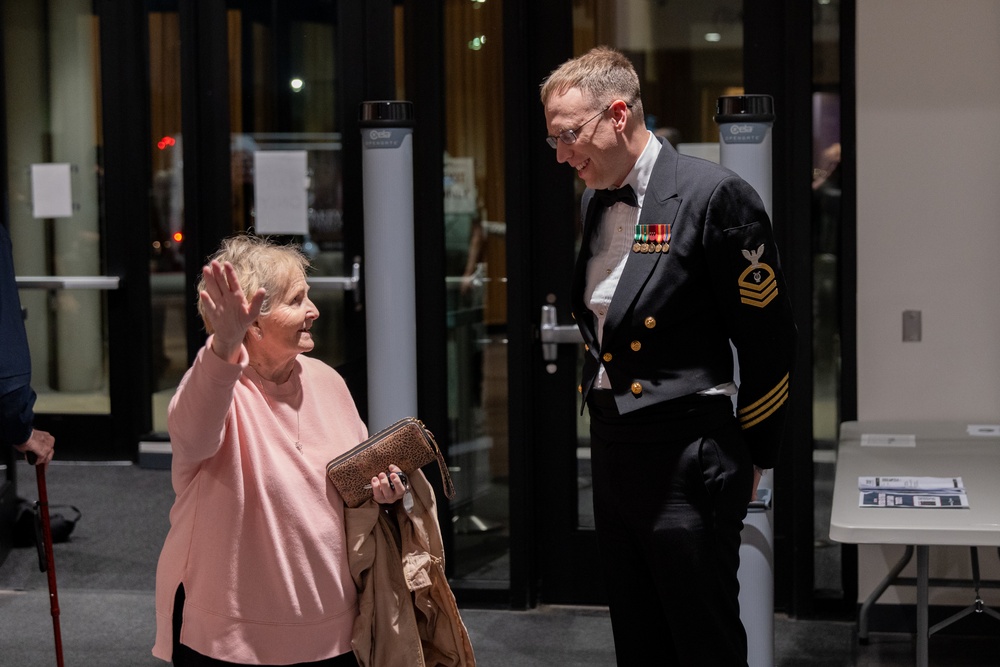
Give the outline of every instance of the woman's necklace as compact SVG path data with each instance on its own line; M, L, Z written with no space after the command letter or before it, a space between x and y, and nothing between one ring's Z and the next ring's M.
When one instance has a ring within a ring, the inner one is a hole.
M291 439L274 410L274 407L270 399L270 396L263 383L263 378L261 377L260 385L261 391L270 410L275 419L278 424L279 428L286 438ZM303 448L300 438L300 408L295 408L296 424L296 436L293 443L296 449L301 453ZM301 391L301 385L298 390Z

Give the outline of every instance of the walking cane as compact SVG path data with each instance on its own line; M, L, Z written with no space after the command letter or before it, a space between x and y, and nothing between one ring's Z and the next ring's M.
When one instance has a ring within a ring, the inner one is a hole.
M39 553L39 567L42 572L47 572L50 603L55 642L56 661L57 667L63 667L63 655L59 619L59 608L56 584L55 566L52 545L51 527L45 475L45 465L34 465L38 457L29 451L27 457L28 461L35 468L37 480L38 494L38 500L36 504L36 537Z

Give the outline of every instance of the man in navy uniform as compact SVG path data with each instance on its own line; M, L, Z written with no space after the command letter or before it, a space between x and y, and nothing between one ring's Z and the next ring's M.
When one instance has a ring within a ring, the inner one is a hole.
M791 307L768 217L758 193L737 175L713 163L681 155L645 128L638 76L628 58L613 49L599 47L558 67L541 85L548 135L558 161L573 167L587 186L583 199L584 232L573 284L573 312L586 346L581 393L590 411L595 522L619 665L670 665L747 665L747 637L739 616L739 546L743 519L763 471L775 465L786 410L795 335ZM737 351L740 381L737 392L730 340Z
M36 465L45 465L52 459L54 451L54 438L47 432L33 428L35 393L31 387L31 363L21 307L15 279L12 254L11 241L6 228L0 223L0 446L12 445L20 452L33 455Z

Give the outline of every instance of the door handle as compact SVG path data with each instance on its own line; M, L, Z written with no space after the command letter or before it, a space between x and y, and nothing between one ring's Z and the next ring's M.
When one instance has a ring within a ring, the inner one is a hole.
M115 290L119 289L120 278L116 276L17 276L15 279L18 289L45 289L49 290L74 289Z
M320 291L337 291L352 292L355 310L359 311L363 309L361 274L361 256L355 256L351 266L351 275L343 277L308 277L307 282L311 288Z
M583 342L582 335L576 325L558 325L556 306L544 305L541 308L541 316L540 337L543 349L543 360L548 362L555 361L558 356L557 344L579 344Z

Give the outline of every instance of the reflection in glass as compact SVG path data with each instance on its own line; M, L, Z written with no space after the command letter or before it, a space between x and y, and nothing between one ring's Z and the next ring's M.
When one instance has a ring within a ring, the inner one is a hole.
M261 151L304 151L307 163L307 234L293 236L313 262L310 277L349 276L354 259L343 257L341 142L335 111L335 30L332 5L299 9L309 14L309 20L297 20L295 7L283 4L276 16L268 2L237 2L227 13L230 91L232 232L254 231L254 154ZM190 292L184 283L184 236L183 147L181 128L180 33L178 12L149 12L153 171L150 264L153 301L154 431L166 432L166 406L187 366L184 300ZM344 289L336 285L314 287L311 296L323 315L312 330L317 343L315 355L336 368L344 359ZM278 71L295 72L296 85L277 79Z
M306 219L304 223L308 233L294 236L311 261L310 278L342 277L350 275L353 258L344 258L344 234L342 212L342 140L339 132L260 132L233 135L231 143L232 149L234 200L241 202L233 213L241 215L237 229L255 230L255 184L258 176L254 171L254 155L271 151L291 151L304 153L306 161ZM336 368L345 361L345 334L342 314L345 304L353 308L354 295L345 295L343 288L312 281L310 296L322 315L314 324L313 334L318 343L312 355Z
M832 499L838 429L840 385L840 325L837 308L840 300L838 279L841 223L840 143L839 0L814 5L813 38L812 149L812 188L813 338L814 538L814 589L835 597L841 593L841 546L829 540L829 524Z
M184 244L183 138L181 132L180 30L178 12L150 12L148 17L150 77L150 115L152 175L150 233L151 349L153 388L152 400L153 432L166 434L166 410L170 399L188 365L186 336L185 307Z
M98 276L103 274L101 257L100 158L99 24L89 1L63 0L47 10L44 3L3 3L3 17L6 96L9 217L16 274L24 276ZM96 290L32 290L20 292L31 349L33 386L38 394L36 413L107 414L109 408L103 292ZM65 218L35 219L32 211L31 166L38 164L69 164L71 176L72 212Z
M445 1L446 148L444 182L444 216L446 261L449 446L447 454L457 493L451 504L454 518L454 586L501 587L509 586L508 442L507 433L506 227L504 201L502 2L475 3L459 0Z
M230 98L233 231L255 231L254 153L269 151L302 151L306 157L306 234L290 236L289 240L299 243L311 261L310 277L348 277L354 258L344 256L342 169L342 144L336 100L337 91L335 50L337 37L334 5L281 5L277 15L261 10L262 3L242 2L243 10L230 10ZM321 314L312 331L317 345L312 355L336 368L345 362L344 304L353 307L353 297L338 286L312 285L310 295ZM290 73L282 79L279 72Z

